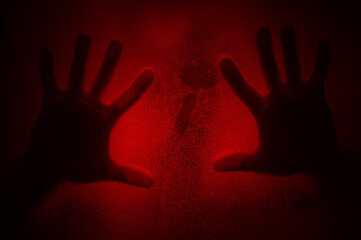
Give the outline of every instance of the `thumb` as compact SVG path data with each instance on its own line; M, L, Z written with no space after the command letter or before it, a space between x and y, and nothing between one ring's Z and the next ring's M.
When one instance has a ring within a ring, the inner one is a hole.
M119 165L113 164L113 165L110 169L106 177L107 180L112 180L122 182L127 184L145 188L147 188L151 187L154 183L153 177L149 171L137 165L128 163L130 164L123 165Z

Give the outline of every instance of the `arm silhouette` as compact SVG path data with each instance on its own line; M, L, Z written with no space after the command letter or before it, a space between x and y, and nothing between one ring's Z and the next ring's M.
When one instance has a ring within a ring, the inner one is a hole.
M130 87L110 105L105 105L98 99L105 87L110 80L121 54L123 46L118 40L112 40L107 49L102 66L95 80L93 88L88 94L82 90L85 68L91 40L87 35L80 35L77 40L69 77L69 87L65 90L60 90L57 85L53 69L52 56L50 49L42 49L40 56L40 64L41 82L44 93L42 108L38 116L27 151L22 159L17 172L2 191L3 196L2 205L5 221L14 222L41 200L55 186L62 181L69 180L73 182L88 183L99 181L117 181L141 187L151 187L154 179L148 171L135 165L117 166L109 156L109 135L117 119L134 104L149 87L155 77L152 69L145 69L139 73L136 79Z
M244 78L234 61L229 56L223 56L219 62L219 68L222 74L234 92L247 106L258 124L260 144L258 149L252 153L242 153L224 154L218 157L214 163L215 171L253 171L258 173L276 175L292 175L298 173L306 173L318 179L332 191L346 191L356 193L359 198L360 192L357 176L361 168L358 154L352 154L344 152L340 147L333 119L326 100L323 86L325 82L330 61L330 45L326 42L321 42L318 47L316 65L309 80L301 80L299 62L294 31L289 25L280 30L284 58L286 77L286 83L281 82L278 68L274 56L271 35L266 27L257 32L256 38L261 68L266 81L270 89L269 95L261 96Z

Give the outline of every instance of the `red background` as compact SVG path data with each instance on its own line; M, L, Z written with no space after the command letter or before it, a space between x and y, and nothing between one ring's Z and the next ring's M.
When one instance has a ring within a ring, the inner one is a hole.
M255 41L255 33L261 27L268 26L273 34L276 56L283 76L282 53L278 34L281 27L289 23L296 31L303 79L307 79L315 63L317 44L322 40L329 40L332 47L332 61L326 85L326 94L335 121L342 146L348 149L361 149L360 104L361 67L360 29L355 5L348 1L336 4L325 1L290 1L284 0L224 1L118 1L114 0L92 1L52 1L38 0L19 2L6 0L4 4L3 35L4 77L1 82L2 114L1 133L3 168L3 174L26 148L34 122L41 105L42 93L39 77L38 57L41 47L50 47L53 51L56 75L60 86L66 87L76 37L80 32L92 36L92 44L87 67L85 89L89 89L100 65L108 43L113 38L120 39L124 45L124 51L113 78L103 97L104 102L109 102L117 97L144 66L156 69L156 80L146 94L118 122L111 135L110 154L118 162L133 162L149 169L155 177L155 185L149 189L141 189L118 183L75 184L63 183L41 204L28 215L29 234L38 238L51 239L233 239L329 239L338 223L334 211L320 198L317 185L305 176L281 177L264 176L251 173L217 173L211 168L215 156L227 150L250 151L258 146L257 124L245 106L232 92L220 75L208 67L210 78L198 71L188 73L188 77L202 85L213 79L213 86L209 88L190 87L181 80L182 74L190 66L213 63L223 54L231 55L237 62L248 80L262 93L267 93L267 88L260 71ZM181 135L176 120L185 98L190 92L195 94L197 103L188 120L187 130Z

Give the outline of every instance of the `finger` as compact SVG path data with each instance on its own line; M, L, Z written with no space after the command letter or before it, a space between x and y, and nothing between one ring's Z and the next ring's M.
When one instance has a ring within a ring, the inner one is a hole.
M316 64L316 65L311 77L311 81L318 85L322 87L324 85L326 78L330 62L330 46L328 42L323 42L319 44L318 49Z
M281 31L280 36L281 34L281 40L284 56L285 67L286 77L289 84L293 85L299 82L300 82L300 74L299 59L296 46L296 42L295 35L293 30L291 26L287 26L281 29Z
M255 164L254 166L255 161L254 156L249 154L238 153L234 153L232 154L222 154L221 156L217 157L213 165L214 169L217 171L250 171L255 170Z
M98 75L96 79L93 87L91 91L92 94L98 97L104 89L106 85L109 81L111 78L113 73L121 54L123 48L122 44L118 41L116 40L112 40L108 46L103 63L103 64Z
M152 83L154 79L154 72L152 69L148 68L142 71L138 76L131 86L120 96L118 98L112 105L112 107L118 117L120 115L129 109L142 95L150 86Z
M254 115L259 115L262 108L261 101L261 97L259 93L245 80L234 61L230 58L224 55L219 62L219 68L223 76L230 86L233 91L246 105Z
M274 55L271 35L268 29L264 28L258 31L256 36L257 46L259 54L261 66L263 73L271 89L274 89L280 86L281 83L278 68L275 59Z
M45 95L49 95L54 93L58 91L58 87L56 81L53 68L53 63L52 54L50 50L51 49L42 49L40 55L40 74L42 87Z
M119 166L115 165L111 168L109 172L105 177L106 180L112 180L117 181L136 186L147 188L151 187L154 183L153 177L149 171L143 168L133 164L130 164L126 165L121 165Z
M70 72L69 79L69 85L70 90L77 92L81 91L82 89L84 78L86 59L87 59L91 41L89 36L84 35L80 35L77 39L77 40L74 52L73 60Z

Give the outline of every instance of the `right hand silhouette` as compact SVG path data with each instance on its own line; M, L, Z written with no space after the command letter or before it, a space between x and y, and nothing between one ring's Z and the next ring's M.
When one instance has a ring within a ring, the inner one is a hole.
M260 173L279 175L290 175L300 172L304 172L312 174L320 174L327 169L334 166L334 160L339 151L339 147L337 135L333 120L326 101L323 88L329 64L330 49L328 43L324 42L319 45L316 67L309 81L301 81L299 64L294 33L292 27L284 27L281 31L281 37L285 63L287 83L281 83L273 52L271 36L268 29L261 29L257 34L257 43L262 70L271 90L267 96L262 96L245 80L232 59L224 56L219 63L220 70L232 89L247 106L253 115L258 124L260 141L260 147L253 153L239 153L220 156L213 165L215 169L221 171L254 171Z
M109 106L104 105L98 98L110 79L122 52L122 44L116 40L111 41L106 52L103 64L92 89L88 94L82 90L86 61L90 45L90 37L81 34L77 40L73 61L69 77L69 88L65 90L60 90L57 85L53 70L51 52L47 49L42 49L40 59L41 81L44 92L43 105L34 128L30 143L29 149L27 153L31 160L27 164L38 173L45 174L59 180L67 180L85 183L106 180L114 180L142 187L149 187L154 183L151 174L146 170L134 165L117 166L109 157L109 135L117 119L138 100L151 84L155 76L151 69L144 69L137 77L134 83L116 100Z

